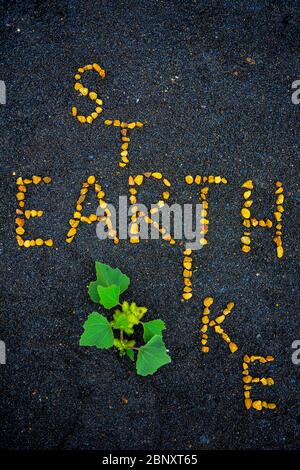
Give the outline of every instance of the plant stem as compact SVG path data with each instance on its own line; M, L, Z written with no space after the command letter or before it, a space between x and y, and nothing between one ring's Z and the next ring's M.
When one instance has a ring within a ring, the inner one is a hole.
M120 333L120 338L121 342L123 342L124 336L124 332L121 328Z

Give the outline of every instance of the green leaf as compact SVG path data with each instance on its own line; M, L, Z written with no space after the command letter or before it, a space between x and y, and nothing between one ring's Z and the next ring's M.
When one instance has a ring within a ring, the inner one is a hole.
M119 304L120 287L116 285L112 285L108 287L98 286L97 289L100 301L100 304L106 308L106 309L110 309L114 307Z
M114 338L114 346L120 350L124 349L123 348L123 346L121 340L117 338Z
M117 268L115 269L106 264L96 261L95 264L97 281L98 285L105 287L111 286L112 284L119 286L120 290L120 294L126 291L130 283L129 277L124 274Z
M134 361L134 351L131 349L127 349L126 352L127 356L133 361Z
M161 320L160 319L156 319L148 322L143 323L144 332L143 337L143 338L146 344L153 336L158 335L162 336L162 332L166 327L165 328L165 323Z
M124 329L128 328L129 324L128 320L125 314L122 313L118 315L117 314L116 318L113 323L113 328L118 329ZM114 317L115 319L115 314Z
M88 292L92 301L96 303L99 303L100 301L97 289L98 285L97 281L91 281L88 287Z
M80 346L95 346L100 349L107 349L113 346L114 342L114 338L112 329L110 324L106 318L102 315L97 312L92 312L88 317L83 326L84 331L80 338Z
M155 335L143 346L139 348L136 365L137 373L140 375L145 376L154 374L160 367L171 362L171 358L167 353L166 348L161 336Z
M130 279L119 270L118 268L114 269L107 265L98 261L95 262L96 276L96 281L91 281L88 287L88 292L92 301L96 303L100 303L100 300L98 292L98 286L107 287L114 285L119 286L121 295L127 289L130 283Z
M122 311L126 316L128 320L129 324L129 327L125 330L127 334L132 334L134 326L139 324L141 319L145 314L147 312L147 308L145 307L138 307L133 301L130 305L126 300L122 304Z

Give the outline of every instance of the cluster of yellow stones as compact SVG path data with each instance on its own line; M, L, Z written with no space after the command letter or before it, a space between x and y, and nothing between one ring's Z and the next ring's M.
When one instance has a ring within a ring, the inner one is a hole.
M258 219L251 217L251 207L254 201L251 199L253 187L253 180L247 180L242 186L245 190L243 194L244 200L243 207L241 210L241 214L243 218L243 224L248 230L244 231L242 238L241 236L242 250L245 254L251 251L251 233L249 230L251 226L256 227L258 226L268 228L272 228L273 224L270 219ZM282 245L282 224L280 223L282 220L282 214L284 210L283 206L284 198L282 183L278 181L276 184L276 188L275 194L277 195L276 204L276 211L274 212L274 216L277 223L275 237L273 240L277 247L276 250L278 258L282 258L284 251Z
M140 128L144 125L142 122L138 121L127 123L116 119L114 120L108 119L104 121L105 125L109 126L120 127L121 141L121 153L120 151L121 160L119 163L119 167L123 168L127 166L129 162L129 141L130 143L129 131L135 128Z
M200 238L200 244L204 245L208 244L208 240L204 237L208 232L208 227L209 223L208 216L208 209L209 207L207 199L209 188L208 186L205 186L200 189L200 197L202 208L200 215L200 225L201 223L200 235L202 235ZM226 178L221 176L212 176L214 175L207 176L203 176L197 175L194 177L190 175L185 177L186 183L190 185L194 183L198 185L202 185L203 183L214 184L227 184L228 182Z
M103 102L94 91L89 91L89 89L83 85L80 81L83 73L87 71L92 70L96 71L99 75L101 79L105 78L105 70L101 68L98 64L94 63L95 64L89 64L83 67L78 67L78 73L76 73L74 77L76 81L74 88L77 91L83 96L87 96L90 100L95 101L96 105L95 110L90 115L86 116L79 114L77 109L74 105L72 108L72 114L81 124L86 123L91 124L100 115L103 110L102 105L103 107Z
M251 395L252 385L250 384L260 383L265 386L270 386L274 384L274 380L270 377L266 378L262 377L252 377L249 373L249 364L255 362L266 363L270 362L274 360L274 356L261 357L263 356L253 356L245 355L243 359L243 369L244 395L244 403L247 410L251 408L260 411L264 408L269 409L276 409L276 403L269 403L265 401L259 400L252 400Z
M22 177L17 178L16 183L18 191L17 190L16 197L18 204L19 208L16 209L16 214L17 216L15 220L16 226L16 239L19 246L27 248L36 246L40 246L45 245L49 247L53 247L53 240L51 239L43 240L42 238L32 239L24 239L23 236L25 233L25 219L28 219L36 217L40 217L44 214L42 210L25 210L25 195L27 191L27 186L32 184L35 185L42 183L47 184L51 182L51 177L43 177L34 175L30 178L23 179Z
M109 236L114 239L114 243L117 244L119 243L119 239L116 231L113 227L111 219L111 211L107 208L107 204L104 199L105 195L100 184L96 180L95 176L91 175L87 179L83 184L80 191L80 195L77 201L76 205L76 209L73 215L73 218L69 220L69 224L71 228L69 229L66 240L67 243L71 243L76 235L80 222L91 224L95 222L103 222L107 225L108 231ZM83 204L86 198L86 196L91 186L93 186L98 200L98 204L104 211L104 216L98 216L97 214L93 213L87 216L82 215Z
M208 186L205 186L200 189L200 198L202 206L200 217L200 225L201 223L200 234L201 236L199 241L202 246L207 245L208 241L205 235L207 235L209 222L208 217L208 210L209 206L207 198L209 190ZM183 266L183 281L184 285L183 289L182 298L184 300L189 300L192 296L192 250L189 249L184 251ZM197 175L194 178L192 175L188 175L185 177L185 181L188 185L195 184L199 185L206 184L227 184L228 180L222 176L215 176L211 175L207 176Z
M182 298L184 300L188 300L193 297L192 296L192 279L191 281L192 275L192 250L190 249L185 249L183 253L184 254L183 263L183 279L184 285L183 289Z
M138 220L141 216L147 224L152 224L155 229L157 229L162 236L163 240L168 241L172 245L176 243L174 240L164 227L161 227L159 223L140 210L137 203L137 186L141 186L143 183L145 178L148 179L150 178L163 181L162 182L167 189L162 194L163 199L158 201L156 205L150 209L150 214L156 214L164 205L166 200L168 200L170 196L169 189L171 185L170 181L159 172L144 172L143 174L139 174L135 176L129 176L128 180L130 197L129 198L131 205L131 211L133 215L131 217L131 223L129 228L130 238L130 243L139 243L140 239L138 235L139 228Z
M282 215L284 211L283 205L284 201L284 190L281 182L277 181L275 185L276 185L275 195L277 196L276 201L276 211L274 212L274 216L276 220L276 229L275 236L273 240L276 245L276 249L277 255L278 258L282 258L284 254L284 250L282 244Z
M203 302L204 307L202 316L201 339L202 348L202 352L207 353L209 352L209 346L207 345L208 339L207 330L208 332L208 327L212 327L217 334L221 335L222 339L227 343L230 350L233 353L237 351L238 347L230 338L220 326L225 319L227 315L229 315L234 306L234 302L229 302L224 309L221 314L214 320L210 320L209 316L210 314L210 308L214 301L212 297L206 297Z

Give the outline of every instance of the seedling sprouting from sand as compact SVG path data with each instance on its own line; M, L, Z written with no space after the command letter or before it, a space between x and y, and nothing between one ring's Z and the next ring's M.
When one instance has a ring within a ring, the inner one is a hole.
M132 361L136 361L136 369L138 374L144 376L154 374L160 367L171 362L171 358L168 354L162 337L165 324L161 319L157 319L146 322L141 321L147 312L147 307L138 307L135 302L130 303L125 301L121 304L119 300L121 294L126 291L130 283L130 279L118 269L114 269L108 265L96 261L95 265L96 271L96 280L91 282L88 287L88 292L93 302L101 304L104 308L109 309L117 307L114 312L111 322L103 315L97 312L92 312L88 317L83 326L84 331L80 339L80 346L94 346L100 349L108 349L114 347L118 349L120 356L128 356ZM139 327L143 327L143 338L144 344L137 346L137 340L134 338Z

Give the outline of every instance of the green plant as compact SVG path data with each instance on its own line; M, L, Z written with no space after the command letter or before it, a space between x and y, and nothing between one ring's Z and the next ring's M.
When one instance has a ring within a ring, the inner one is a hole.
M100 304L107 309L118 307L114 312L112 321L108 321L106 317L97 312L92 312L88 317L83 326L84 331L80 339L80 346L94 346L100 349L108 349L112 347L117 348L121 356L127 355L132 361L136 361L136 370L139 375L146 376L155 373L160 367L172 361L167 352L162 336L165 328L165 323L159 319L143 322L142 319L147 311L147 307L138 307L135 302L129 303L125 301L121 304L119 300L120 295L126 291L130 283L130 279L118 269L114 269L106 264L96 261L95 263L96 275L96 280L91 282L88 287L88 291L91 298L94 302ZM135 328L141 325L143 328L143 338L144 344L138 347L133 336L136 332Z

